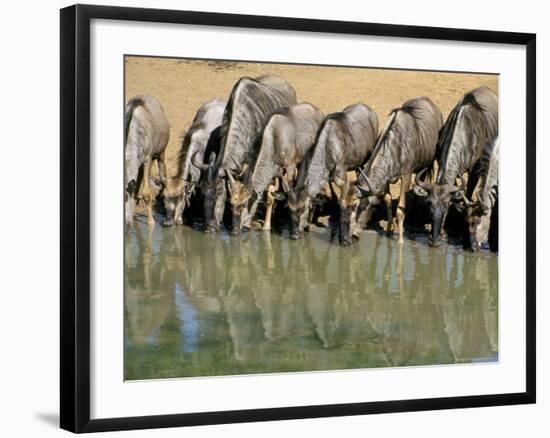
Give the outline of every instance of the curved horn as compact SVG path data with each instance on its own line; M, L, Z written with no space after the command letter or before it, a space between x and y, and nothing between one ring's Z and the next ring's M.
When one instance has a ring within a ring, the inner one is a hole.
M460 195L464 202L466 206L467 206L471 205L471 201L469 200L468 199L463 189L460 194Z
M359 170L366 182L368 187L368 191L373 194L375 193L369 179L366 174L360 166L359 169ZM364 189L366 188L362 187L359 183L356 183L360 186Z
M480 189L477 193L477 198L478 202L482 209L483 213L484 214L488 214L493 205L494 202L491 193L487 194L488 193L481 190Z
M464 179L462 174L459 174L459 178L461 182L461 188L460 186L461 191L460 192L460 196L464 202L465 206L469 206L473 203L467 198L466 193L466 183ZM478 190L478 197L480 192Z
M235 180L231 172L227 169L225 169L225 172L231 184L234 184Z
M233 162L237 169L238 169L242 167L240 163L238 163L236 159L230 154L228 154L228 158Z
M484 195L482 190L478 190L476 195L477 199L481 205L487 205L486 202Z
M423 169L415 175L415 184L421 187L425 188L426 183L423 181L421 181L421 177L428 171L428 168L427 167Z
M196 157L199 152L200 151L196 151L192 156L191 159L191 163L196 167L202 170L206 170L210 167L209 166L208 164L201 163L196 160L197 157Z

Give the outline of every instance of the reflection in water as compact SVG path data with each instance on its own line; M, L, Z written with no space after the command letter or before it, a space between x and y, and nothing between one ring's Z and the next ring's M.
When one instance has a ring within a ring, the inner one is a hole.
M175 377L460 363L498 360L498 292L497 255L488 252L470 253L451 246L432 248L418 241L406 241L404 245L375 233L365 233L359 243L351 247L331 246L324 230L313 229L303 240L295 241L271 233L251 233L238 237L207 235L187 227L153 228L138 225L126 237L125 342L125 375L128 380Z

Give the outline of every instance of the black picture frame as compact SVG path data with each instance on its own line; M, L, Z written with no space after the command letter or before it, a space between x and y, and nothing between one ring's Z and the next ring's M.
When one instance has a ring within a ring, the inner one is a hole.
M76 433L229 423L415 411L536 403L536 317L535 313L536 287L536 34L335 21L136 8L76 5L60 10L60 60L61 202L60 241L61 257L60 283L61 337L60 360L60 427ZM526 143L527 147L526 236L526 391L515 393L358 403L210 412L118 418L90 419L90 166L90 23L92 19L120 20L298 31L446 40L451 41L513 44L526 46Z

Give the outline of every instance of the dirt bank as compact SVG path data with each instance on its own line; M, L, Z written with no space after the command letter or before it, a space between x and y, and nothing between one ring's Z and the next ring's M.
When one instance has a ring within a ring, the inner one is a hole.
M171 125L171 133L167 154L168 174L172 175L175 171L175 161L182 137L190 125L197 109L203 103L215 97L227 99L234 84L240 77L247 76L253 77L268 72L282 76L295 87L299 103L306 100L317 106L326 114L340 110L352 103L363 102L372 107L378 114L381 127L385 123L388 113L408 99L418 96L428 96L439 106L445 118L464 92L485 84L498 93L498 75L489 75L354 68L328 67L293 65L204 61L141 57L126 57L126 80L125 84L126 100L137 94L150 94L158 98L163 106Z

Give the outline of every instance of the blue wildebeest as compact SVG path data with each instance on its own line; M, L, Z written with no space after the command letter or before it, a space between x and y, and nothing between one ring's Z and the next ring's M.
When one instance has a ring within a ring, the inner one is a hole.
M225 100L215 99L203 104L198 110L188 131L182 141L177 160L177 174L169 179L163 191L164 204L166 212L166 217L164 221L164 226L170 226L182 223L182 212L188 205L200 179L204 153L211 135L214 130L221 125L223 115L226 104ZM193 161L200 163L200 168L194 165Z
M241 78L234 86L224 113L221 128L221 145L220 154L208 165L212 168L207 170L201 187L204 199L205 232L211 232L218 231L222 218L227 197L227 190L231 191L231 186L227 187L229 173L234 180L242 178L243 167L245 163L250 162L257 136L262 130L268 117L274 110L296 104L296 94L294 88L287 82L281 78L273 75L263 75L254 79L247 77Z
M451 112L440 134L437 155L438 172L435 184L418 181L414 189L415 193L420 197L424 197L430 206L432 219L431 224L432 228L429 242L431 246L439 246L441 242L441 232L451 203L456 204L470 200L484 168L480 163L485 149L490 146L498 133L498 99L495 93L487 87L483 86L465 94ZM469 173L467 187L457 187L457 179L461 179L465 172Z
M410 187L413 172L432 166L435 158L439 131L443 125L443 117L438 107L428 97L419 97L407 101L399 108L393 110L387 123L380 135L371 157L360 173L357 180L340 199L340 244L345 245L351 244L353 235L357 235L357 225L360 214L372 203L376 203L378 198L382 197L386 205L388 219L386 232L391 235L393 224L392 201L389 185L401 178L401 189L396 213L399 244L403 242L403 225L405 214L405 196ZM365 202L361 204L361 198L366 198Z
M301 164L294 184L286 188L287 202L290 213L290 238L295 239L300 237L307 225L313 198L320 194L325 184L333 182L343 191L348 181L347 172L356 169L364 163L373 149L378 131L378 118L375 112L367 105L359 103L348 106L341 112L331 114L325 117L318 132L315 144Z
M466 220L468 227L468 247L474 251L480 250L482 242L487 240L494 212L495 216L499 214L495 207L498 196L498 176L499 154L499 141L497 136L486 148L481 158L479 182L475 190L476 200L471 200L466 197L463 198L463 202L456 205L459 210L465 209L466 216Z
M164 158L170 132L169 124L162 107L158 100L151 96L143 95L134 97L127 103L125 111L125 128L124 132L125 152L125 187L126 191L125 214L125 219L127 227L132 223L136 201L140 199L144 199L148 212L148 225L154 225L153 212L153 195L150 180L150 173L153 160L158 160L159 174L162 185L166 185L166 169Z
M270 191L276 187L269 184L277 177L281 177L284 186L288 186L286 181L295 179L297 168L308 151L314 144L317 132L323 118L321 111L310 103L301 103L292 106L275 110L271 115L258 139L257 156L250 172L245 172L245 177L241 180L234 179L231 172L227 172L231 196L230 201L232 212L233 225L232 230L234 234L239 233L243 226L250 226L250 222L254 215L258 201L263 193L267 190L267 209L263 226L263 230L271 230L271 215L274 202L274 197Z

